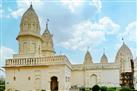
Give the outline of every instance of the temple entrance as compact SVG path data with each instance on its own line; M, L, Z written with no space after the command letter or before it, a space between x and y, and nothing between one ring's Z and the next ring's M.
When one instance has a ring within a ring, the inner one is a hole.
M97 75L93 74L90 76L90 87L92 87L97 84Z
M57 77L53 76L52 78L51 76L51 80L50 87L51 91L58 91L58 83L57 79L58 81Z

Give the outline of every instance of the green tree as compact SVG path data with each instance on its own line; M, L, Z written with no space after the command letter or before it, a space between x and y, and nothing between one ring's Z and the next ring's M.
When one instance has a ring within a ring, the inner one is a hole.
M5 81L2 79L0 79L0 91L4 91L5 89Z
M92 87L92 91L99 91L100 89L101 88L97 85L96 85Z
M100 86L100 91L107 91L107 87L106 86L102 86L101 88Z

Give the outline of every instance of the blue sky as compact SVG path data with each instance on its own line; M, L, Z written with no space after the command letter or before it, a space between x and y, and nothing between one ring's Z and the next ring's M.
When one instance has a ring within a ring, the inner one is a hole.
M137 14L136 16L137 10L136 11L137 5L137 1L135 0L51 0L53 1L43 0L2 0L0 3L0 10L1 32L1 45L0 50L1 50L0 54L1 54L0 66L3 66L6 58L11 58L13 54L17 54L18 52L18 43L16 40L16 38L18 34L20 29L19 28L21 17L25 11L29 8L31 1L32 1L33 6L39 18L41 28L41 32L42 34L46 26L46 19L49 18L49 29L50 31L53 35L54 45L57 55L61 54L65 54L69 59L72 62L70 63L74 63L78 64L83 63L83 60L88 47L90 52L92 56L93 62L97 63L100 62L100 59L103 53L103 49L105 49L105 52L108 58L109 62L114 62L116 54L119 48L122 44L122 36L124 39L124 41L129 47L132 51L134 59L136 56L137 58L137 28L136 30L137 22Z

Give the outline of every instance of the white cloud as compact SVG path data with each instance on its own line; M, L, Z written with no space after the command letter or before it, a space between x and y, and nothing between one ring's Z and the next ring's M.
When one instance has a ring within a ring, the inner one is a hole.
M103 18L99 20L99 28L104 31L108 34L113 34L117 32L118 32L119 28L120 30L120 25L119 25L114 22L108 17L103 17Z
M101 0L91 0L91 3L89 3L97 9L97 11L99 11L100 13L102 6Z
M79 49L84 49L88 47L86 46L95 46L101 44L104 40L105 42L105 35L111 34L115 34L115 31L118 31L119 27L119 25L115 23L108 17L103 17L105 18L102 18L98 21L100 22L93 22L89 20L85 21L82 22L73 26L72 27L71 31L69 31L73 33L72 34L70 38L71 39L67 39L69 40L62 43L60 44L63 45L63 47L74 50Z
M18 17L23 15L24 11L24 9L22 8L20 8L14 11L12 11L10 15L14 18L17 19Z
M0 18L4 17L3 16L3 13L4 11L1 7L0 10Z
M17 9L13 10L11 10L10 16L11 16L16 19L17 18L23 15L23 14L27 9L30 5L32 1L34 2L32 3L34 7L38 9L42 4L43 6L43 0L34 0L36 1L31 0L16 0L17 5Z
M7 14L6 13L5 7L4 9L1 3L0 4L0 18L9 18L10 16L11 15ZM9 11L10 11L9 7L8 10Z
M37 8L41 5L43 5L44 1L45 0L34 0L36 1L32 0L16 0L17 6L17 8L28 8L28 5L29 7L32 2L32 6L33 5Z
M69 10L73 13L74 13L76 9L83 5L86 5L83 3L86 3L87 5L87 3L92 6L98 11L101 11L102 5L101 0L93 0L89 1L85 0L60 0L63 5L67 6Z
M73 27L72 32L73 30L72 38L71 38L67 41L63 43L63 46L68 48L76 50L75 49L87 48L87 46L92 45L93 42L94 45L101 42L105 40L104 35L105 34L101 31L92 31L91 29L92 25L91 22L87 21L86 21L84 22L83 22L74 26Z
M137 21L135 21L130 23L129 23L125 29L125 32L121 33L120 36L121 37L123 37L127 40L132 42L136 42L137 44Z
M4 13L4 9L2 8L2 4L0 2L0 18L2 18Z
M43 6L45 7L46 3L48 3L48 1L40 0L34 0L36 1L30 0L16 0L17 8L14 10L10 10L10 16L16 19L17 18L21 16L22 16L22 15L27 9L30 5L32 1L32 3L35 9L36 10L40 11ZM99 0L93 0L89 1L83 0L62 0L58 1L62 3L61 4L67 7L70 11L74 13L76 9L81 8L79 7L85 5L89 4L96 8L97 11L100 11L102 7L101 1Z
M1 46L0 49L0 59L1 57L0 62L0 66L4 66L5 62L6 59L11 58L13 57L11 56L15 53L13 49L3 46Z
M74 12L76 8L77 8L83 4L83 0L60 0L62 4L67 6L69 10L70 8L71 12Z

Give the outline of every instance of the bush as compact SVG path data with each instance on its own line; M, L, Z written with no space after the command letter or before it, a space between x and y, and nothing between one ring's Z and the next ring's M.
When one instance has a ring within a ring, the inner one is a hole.
M107 87L106 86L102 86L101 88L100 86L100 91L107 91Z
M85 91L85 88L83 86L81 89L80 87L80 91Z
M121 91L132 91L130 88L124 87L119 90Z
M5 81L1 79L0 80L0 91L4 91L5 87Z
M116 91L116 87L110 87L106 90L109 91Z
M99 91L100 89L101 88L97 85L96 85L92 87L92 91Z

